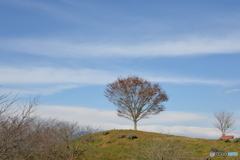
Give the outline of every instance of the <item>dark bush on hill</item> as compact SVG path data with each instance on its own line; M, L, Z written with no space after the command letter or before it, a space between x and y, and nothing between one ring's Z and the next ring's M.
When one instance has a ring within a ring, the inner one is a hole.
M106 135L109 134L109 131L104 131L103 130L102 135Z
M211 160L211 157L207 156L209 157L204 157L203 160Z
M210 146L210 151L215 152L223 152L224 150L217 148L213 146L211 148Z
M236 138L232 141L235 143L236 143L240 142L240 138Z
M120 134L116 137L121 138L125 138L127 136L124 134Z
M126 137L128 139L132 139L132 140L138 137L134 134L131 134Z

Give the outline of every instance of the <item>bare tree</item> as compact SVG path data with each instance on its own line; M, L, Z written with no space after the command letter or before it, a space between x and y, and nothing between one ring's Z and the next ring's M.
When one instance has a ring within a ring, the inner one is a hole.
M37 159L49 159L60 160L64 159L73 160L78 158L83 155L85 151L89 150L90 146L89 143L93 141L93 133L99 130L95 128L90 126L80 126L75 122L69 122L55 119L51 118L47 119L43 119L36 114L35 108L39 103L39 95L25 103L17 103L17 95L12 100L8 99L10 94L5 94L0 97L0 159L3 160L13 159L11 160L20 159L28 160ZM82 138L73 139L80 136Z
M38 104L38 95L34 98L28 103L23 104L16 109L12 106L16 101L16 97L12 100L7 100L9 94L4 94L0 99L0 132L0 159L14 159L20 152L22 150L28 146L29 145L28 136L30 134L31 128L31 124L33 123L37 116L34 111L34 107Z
M137 130L137 122L141 119L146 118L150 115L155 115L160 113L160 112L165 110L165 106L161 103L164 102L168 100L168 96L167 95L158 84L153 84L146 80L136 76L129 76L126 78L119 78L115 81L113 83L109 83L106 90L105 91L105 95L108 99L111 102L118 107L117 111L118 115L119 116L130 120L134 122L134 130Z
M63 142L61 146L63 147L62 149L62 153L66 152L65 153L65 159L71 160L76 159L80 156L86 151L90 148L89 143L93 141L88 141L87 138L91 137L92 139L91 133L95 132L98 130L94 130L93 127L89 126L79 126L77 122L58 121L55 126L55 136L57 137ZM73 136L77 137L81 137L82 138L78 138L78 140L73 140ZM83 136L85 135L87 136L83 137L80 136Z
M234 117L234 113L232 113L225 111L218 111L220 112L215 112L214 115L217 121L214 123L212 124L222 132L222 136L226 135L225 134L234 130L233 126L234 126L235 121Z

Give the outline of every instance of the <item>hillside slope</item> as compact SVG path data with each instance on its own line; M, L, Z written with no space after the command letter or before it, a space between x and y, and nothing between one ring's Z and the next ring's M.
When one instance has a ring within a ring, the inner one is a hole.
M227 143L223 141L218 140L214 140L176 136L157 133L139 131L129 130L110 130L108 134L104 135L100 132L92 134L91 136L93 140L88 147L89 149L82 155L80 159L107 160L123 160L160 159L159 157L163 156L165 158L173 159L175 158L187 160L188 159L197 159L201 160L205 157L209 156L211 147L217 148L221 151L230 152L238 152L240 155L240 143L235 143L232 141ZM135 134L138 138L132 140L125 138L118 138L118 134L124 134L126 135ZM240 157L216 157L216 156L212 158L212 160L231 159L240 160ZM80 141L81 137L74 140L75 141Z

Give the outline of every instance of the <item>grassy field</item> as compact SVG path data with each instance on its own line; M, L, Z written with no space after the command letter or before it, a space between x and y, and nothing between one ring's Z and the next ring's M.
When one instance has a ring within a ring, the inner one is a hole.
M238 152L240 155L240 142L236 143L232 141L227 143L223 141L219 140L214 140L176 136L149 132L129 130L110 130L108 135L103 135L102 132L95 133L92 135L93 141L89 145L89 150L84 153L80 158L81 159L106 160L130 160L153 159L160 159L161 156L165 156L165 159L180 159L187 160L196 159L203 160L204 158L209 156L211 147L214 147L226 152ZM213 160L236 160L240 159L240 157L224 157L217 156L210 158ZM135 134L138 138L132 140L125 138L118 138L118 134L123 134L127 135L131 134ZM80 141L81 138L78 138L73 141Z

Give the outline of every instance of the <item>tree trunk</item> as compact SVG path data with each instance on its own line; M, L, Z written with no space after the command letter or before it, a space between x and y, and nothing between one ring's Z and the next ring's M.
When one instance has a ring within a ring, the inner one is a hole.
M134 130L137 130L137 121L134 121Z

